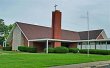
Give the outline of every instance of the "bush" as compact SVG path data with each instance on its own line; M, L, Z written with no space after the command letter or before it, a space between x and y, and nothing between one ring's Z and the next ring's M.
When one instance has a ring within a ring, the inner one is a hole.
M27 52L28 51L28 47L24 46L18 46L18 50L23 52Z
M3 47L3 50L7 51L11 51L12 49L12 47L8 46L7 47Z
M65 47L56 47L55 49L55 53L68 53L69 51L69 49Z
M32 47L23 46L19 46L18 49L18 50L22 52L26 52L35 53L36 52L36 48Z
M110 55L110 50L101 50L89 49L89 53L91 54L95 54L106 55ZM81 53L86 53L87 55L88 50L87 49L83 49L78 51Z
M54 48L49 47L48 49L48 53L54 53ZM46 48L45 47L44 52L46 52Z
M69 48L69 52L74 53L78 53L79 49L77 48Z
M87 54L88 49L87 51L87 49L82 49L78 51L81 53Z
M28 47L28 48L27 52L34 53L36 53L36 48L32 47Z
M108 55L108 50L96 50L96 53L99 54L104 55Z

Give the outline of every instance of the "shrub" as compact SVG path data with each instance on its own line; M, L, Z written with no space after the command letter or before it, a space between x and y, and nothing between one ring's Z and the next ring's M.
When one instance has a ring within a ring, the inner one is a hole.
M18 50L22 52L26 52L35 53L36 52L36 48L32 47L23 46L19 46L18 49Z
M28 50L27 51L31 53L36 53L36 48L32 47L28 47Z
M23 52L27 52L28 51L28 47L24 46L18 46L18 50Z
M50 47L48 49L48 53L54 53L54 48ZM45 47L44 52L46 52L46 48Z
M56 47L55 49L55 53L68 53L69 51L69 49L65 47Z
M95 54L106 55L110 55L110 50L101 50L89 49L89 53L91 54ZM78 51L81 53L86 53L87 55L88 50L87 49L83 49Z
M96 50L96 53L99 54L104 55L108 55L108 50Z
M108 55L109 54L108 50L100 50L90 49L89 53L90 51L90 54L97 54L104 55Z
M69 52L74 53L78 53L79 49L77 48L69 48Z
M8 46L7 47L3 47L3 50L7 51L11 51L12 49L12 47Z
M78 51L81 53L87 54L87 49L82 49Z

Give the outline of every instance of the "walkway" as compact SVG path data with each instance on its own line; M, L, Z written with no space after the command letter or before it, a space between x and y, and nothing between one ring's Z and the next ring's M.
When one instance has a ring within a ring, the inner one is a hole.
M51 68L110 68L110 61L101 61L97 62L93 62L85 63L78 64L66 65L62 66L50 67Z

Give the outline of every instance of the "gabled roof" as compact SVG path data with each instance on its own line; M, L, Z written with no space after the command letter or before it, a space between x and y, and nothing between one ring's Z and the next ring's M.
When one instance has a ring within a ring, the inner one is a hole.
M46 27L37 25L29 24L18 22L15 23L18 24L18 25L21 29L25 35L28 39L28 40L37 39L48 38L52 39L52 31L50 27ZM78 32L70 31L66 30L62 30L61 39L64 40L79 40L80 38Z
M29 24L18 22L15 23L20 27L20 28L23 32L27 38L28 40L39 39L48 38L52 39L52 31L50 27L41 26L37 25ZM62 29L61 39L64 40L87 40L88 38L88 31L77 32L75 31L64 30ZM91 39L96 39L100 34L103 30L104 29L99 29L101 30L93 30L89 31L90 35L89 34L90 38Z
M101 29L97 30L93 30L89 31L89 37L90 41L92 39L97 39L97 38L103 30L104 29ZM88 31L84 31L82 32L78 32L81 40L87 40L88 38Z

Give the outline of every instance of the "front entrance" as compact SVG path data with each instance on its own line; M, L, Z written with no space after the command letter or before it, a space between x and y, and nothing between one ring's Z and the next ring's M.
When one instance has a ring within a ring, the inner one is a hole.
M44 50L46 47L46 42L45 41L43 42L33 42L33 46L36 47L38 53L39 52L41 52L39 53L44 52ZM50 41L48 47L52 47L51 43Z
M36 47L38 53L39 52L43 52L45 48L45 42L33 42L33 46Z

